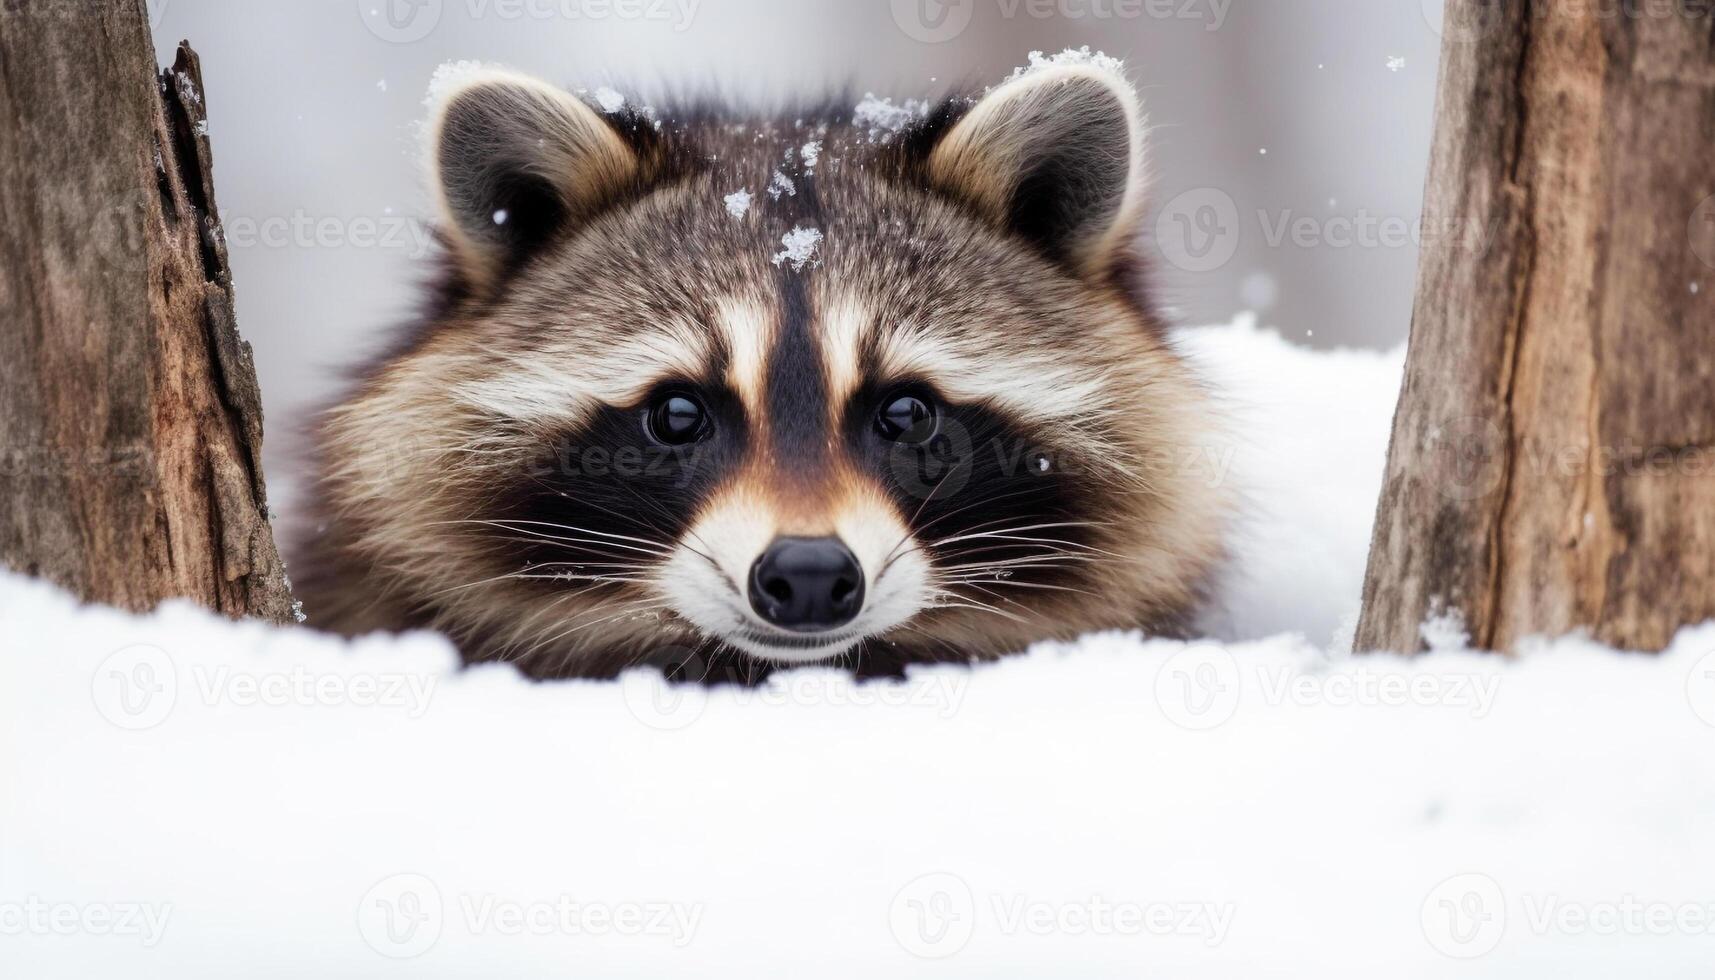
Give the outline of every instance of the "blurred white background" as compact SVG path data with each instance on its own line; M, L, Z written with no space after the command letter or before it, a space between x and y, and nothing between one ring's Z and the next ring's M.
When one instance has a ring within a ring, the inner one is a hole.
M1439 44L1440 0L319 0L287 3L220 0L151 0L159 57L167 63L179 38L190 38L204 62L220 201L232 247L241 330L254 345L268 412L270 477L290 478L295 429L337 390L342 373L408 314L425 265L427 196L421 184L417 137L427 82L444 61L474 59L516 67L575 88L608 84L631 94L710 86L753 100L828 88L919 98L961 84L979 87L1001 79L1030 52L1087 45L1125 59L1144 93L1152 121L1159 293L1181 323L1214 323L1251 308L1293 341L1319 346L1391 347L1408 329Z

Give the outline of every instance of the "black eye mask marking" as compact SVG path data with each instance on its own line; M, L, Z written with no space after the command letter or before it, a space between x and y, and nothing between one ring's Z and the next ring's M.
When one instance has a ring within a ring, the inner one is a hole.
M847 409L846 430L855 453L890 492L915 535L944 573L1021 582L1059 585L1088 561L1088 527L1071 526L1092 520L1079 503L1076 473L1029 433L991 409L936 400L937 422L932 436L920 441L886 439L875 419L902 386L871 386L858 391ZM928 385L911 385L904 388L934 398Z
M489 531L507 540L498 553L540 568L544 576L560 572L634 578L625 569L658 564L681 538L712 488L739 463L748 438L740 405L731 393L711 386L675 385L661 387L634 406L608 406L597 411L585 426L549 442L528 461L496 502L498 527ZM694 392L707 414L707 435L685 445L665 445L650 434L651 414L661 401L676 392Z

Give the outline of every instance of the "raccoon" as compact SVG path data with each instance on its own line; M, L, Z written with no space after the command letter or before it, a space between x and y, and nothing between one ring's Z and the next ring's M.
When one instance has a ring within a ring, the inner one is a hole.
M1040 641L1114 629L1181 634L1221 556L1226 499L1181 460L1215 428L1212 400L1170 345L1146 289L1139 239L1145 188L1145 128L1135 90L1114 64L1040 64L977 96L924 104L875 100L754 119L710 103L660 111L581 97L531 78L493 70L465 79L441 98L429 140L446 266L421 323L316 422L315 533L296 547L300 592L313 624L345 633L429 627L454 639L469 662L508 661L533 678L608 677L676 651L748 671L805 663L842 664L862 674L896 674L908 663L989 660Z

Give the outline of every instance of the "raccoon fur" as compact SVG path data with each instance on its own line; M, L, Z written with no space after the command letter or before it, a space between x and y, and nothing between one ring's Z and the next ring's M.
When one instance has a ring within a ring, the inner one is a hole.
M834 662L867 674L897 673L905 664L993 658L1042 641L1113 628L1182 633L1221 555L1227 500L1184 460L1216 428L1210 398L1168 343L1145 290L1139 242L1145 179L1144 127L1134 87L1111 65L1058 63L1022 73L981 95L926 106L877 103L755 120L718 106L612 111L529 77L485 71L442 97L430 141L446 268L422 323L316 422L315 532L293 549L310 623L345 633L430 627L452 637L469 661L509 661L533 677L609 677L637 664L698 664L753 676L769 665Z

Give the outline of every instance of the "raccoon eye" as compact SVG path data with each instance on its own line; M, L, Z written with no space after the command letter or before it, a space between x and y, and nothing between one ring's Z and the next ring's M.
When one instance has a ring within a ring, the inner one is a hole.
M912 393L896 393L885 400L876 420L876 431L887 441L914 444L928 441L934 434L936 414L934 407L922 397Z
M649 410L646 425L652 438L666 446L682 446L701 440L709 434L711 425L708 412L701 402L686 393L674 393L660 397Z

